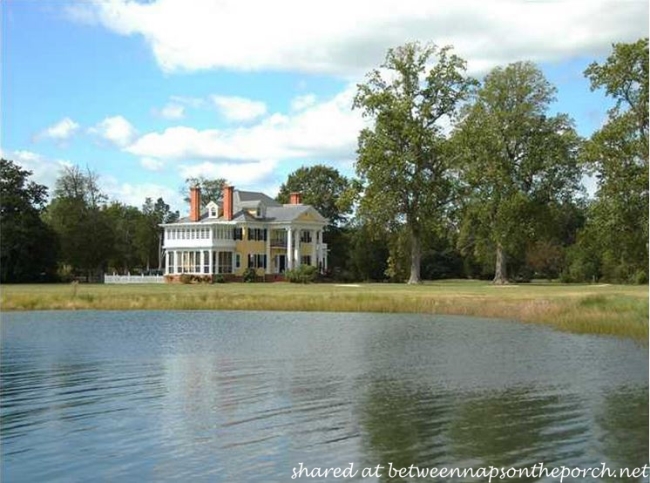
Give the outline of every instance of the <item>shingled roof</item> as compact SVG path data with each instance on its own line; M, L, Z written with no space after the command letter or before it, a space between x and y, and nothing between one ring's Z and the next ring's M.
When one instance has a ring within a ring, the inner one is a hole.
M259 192L234 190L233 197L234 212L232 221L260 222L291 222L307 211L312 211L322 217L311 205L301 205L281 204L272 198L263 193ZM260 203L266 206L266 216L263 218L258 218L250 214L247 210L256 208ZM224 221L223 215L217 219L208 217L208 212L206 210L201 212L198 223L211 223L215 221ZM178 220L178 223L191 223L190 217L186 216ZM217 205L222 206L222 201L219 201Z

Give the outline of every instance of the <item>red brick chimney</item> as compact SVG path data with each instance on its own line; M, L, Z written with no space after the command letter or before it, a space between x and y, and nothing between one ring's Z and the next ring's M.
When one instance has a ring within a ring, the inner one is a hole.
M302 204L302 194L299 192L293 192L291 193L290 194L290 204L295 205Z
M226 220L232 220L233 216L233 199L234 187L225 185L222 190L223 206L223 210L224 216Z
M190 221L195 222L200 221L201 203L201 194L200 189L197 185L190 188Z

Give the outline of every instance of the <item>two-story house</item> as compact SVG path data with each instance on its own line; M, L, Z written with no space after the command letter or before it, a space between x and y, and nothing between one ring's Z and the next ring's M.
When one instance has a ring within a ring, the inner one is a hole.
M225 186L220 202L210 201L202 211L201 206L201 193L199 188L190 188L190 215L176 222L161 225L164 230L165 274L176 277L186 273L200 275L220 274L234 276L242 276L245 270L250 267L272 279L288 269L295 268L302 264L318 267L322 273L327 269L327 246L323 241L323 230L328 221L313 206L301 204L301 193L291 193L289 204L281 204L262 193L236 190L231 186Z

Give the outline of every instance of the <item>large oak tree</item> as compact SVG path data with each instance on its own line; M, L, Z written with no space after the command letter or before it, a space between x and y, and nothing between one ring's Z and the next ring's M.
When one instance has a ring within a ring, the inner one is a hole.
M439 48L433 45L421 45L417 43L409 43L403 46L389 50L384 63L367 75L366 82L358 86L354 107L360 109L365 117L372 120L372 126L361 131L359 138L356 171L364 186L359 208L365 217L380 225L397 227L406 226L409 235L411 258L409 283L420 283L421 241L424 231L442 218L452 195L454 180L452 166L447 148L448 141L445 128L476 83L465 75L466 62L453 54L450 47Z
M508 253L522 252L524 246L534 240L550 221L552 205L569 202L578 186L580 172L577 162L579 139L574 129L572 120L564 114L551 115L550 110L556 91L536 66L529 62L517 62L504 67L497 67L487 75L474 103L465 110L464 116L455 134L455 148L462 158L462 180L465 186L465 208L463 212L460 243L478 252L492 251L495 257L494 283L504 283L508 281L507 266Z
M584 159L596 174L598 190L583 237L590 238L599 253L602 273L608 279L622 281L647 280L648 252L648 174L649 79L648 38L629 44L614 44L612 53L603 64L592 63L585 72L591 83L592 89L604 89L606 94L615 101L614 107L609 111L607 121L588 141L584 153Z

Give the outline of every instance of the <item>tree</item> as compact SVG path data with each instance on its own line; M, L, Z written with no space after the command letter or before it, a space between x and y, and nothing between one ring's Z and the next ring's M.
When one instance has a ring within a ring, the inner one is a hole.
M184 201L188 203L190 202L189 191L191 187L199 187L201 191L201 208L204 208L211 201L217 202L221 199L223 187L227 184L226 180L224 178L210 179L200 176L198 177L194 177L186 178L184 187L181 189L181 193L184 197Z
M137 208L117 202L113 202L106 209L106 214L110 221L113 233L114 245L113 253L108 260L108 264L109 270L114 270L123 273L128 273L135 267L141 264L136 242L136 234L138 227L142 222L143 215Z
M585 72L591 83L592 90L604 88L607 95L615 100L615 106L609 110L606 124L592 135L584 151L584 161L597 174L598 186L595 201L584 236L595 237L598 242L603 275L612 280L628 281L647 278L648 240L648 100L649 83L648 38L629 44L614 44L612 53L604 64L592 63Z
M47 187L28 180L32 172L24 169L10 160L0 159L0 234L0 282L7 283L52 280L56 272L56 254L57 242L55 233L43 221L41 217L47 198Z
M55 196L47 210L47 219L59 237L61 249L61 261L71 266L73 270L85 272L90 277L104 269L114 250L114 232L110 217L105 208L106 197L99 188L97 175L89 170L85 174L77 166L64 168L56 183Z
M461 157L465 204L459 242L464 251L473 250L475 254L485 256L490 252L495 256L494 283L506 283L508 279L507 269L508 255L515 255L523 261L526 244L544 232L552 205L570 201L578 188L580 172L576 159L580 141L568 116L561 114L551 116L548 112L556 91L534 64L527 62L517 62L504 67L497 67L487 75L474 103L466 108L463 118L454 135L455 148Z
M438 48L433 45L422 46L417 43L411 43L389 50L382 68L385 73L376 69L369 73L365 84L359 84L353 107L362 110L364 116L374 121L373 127L362 130L359 137L356 171L365 188L358 208L374 223L398 228L401 224L406 226L410 240L410 283L420 283L421 238L425 229L443 218L453 192L453 164L447 149L448 141L443 124L454 117L460 105L472 92L476 82L465 76L466 62L452 53L450 47ZM434 65L429 67L430 60L435 60Z
M136 230L137 250L142 262L149 270L151 266L156 266L160 270L162 267L162 230L159 225L163 223L169 223L178 220L178 212L171 212L170 207L162 198L158 198L154 204L151 198L146 198L142 208L141 217Z
M290 174L286 182L281 185L279 193L276 199L281 203L289 203L290 192L301 192L303 203L314 206L329 222L330 227L337 226L345 222L352 209L351 203L344 195L351 186L351 181L342 175L334 168L322 164L309 167L302 167ZM343 204L341 200L348 200Z

